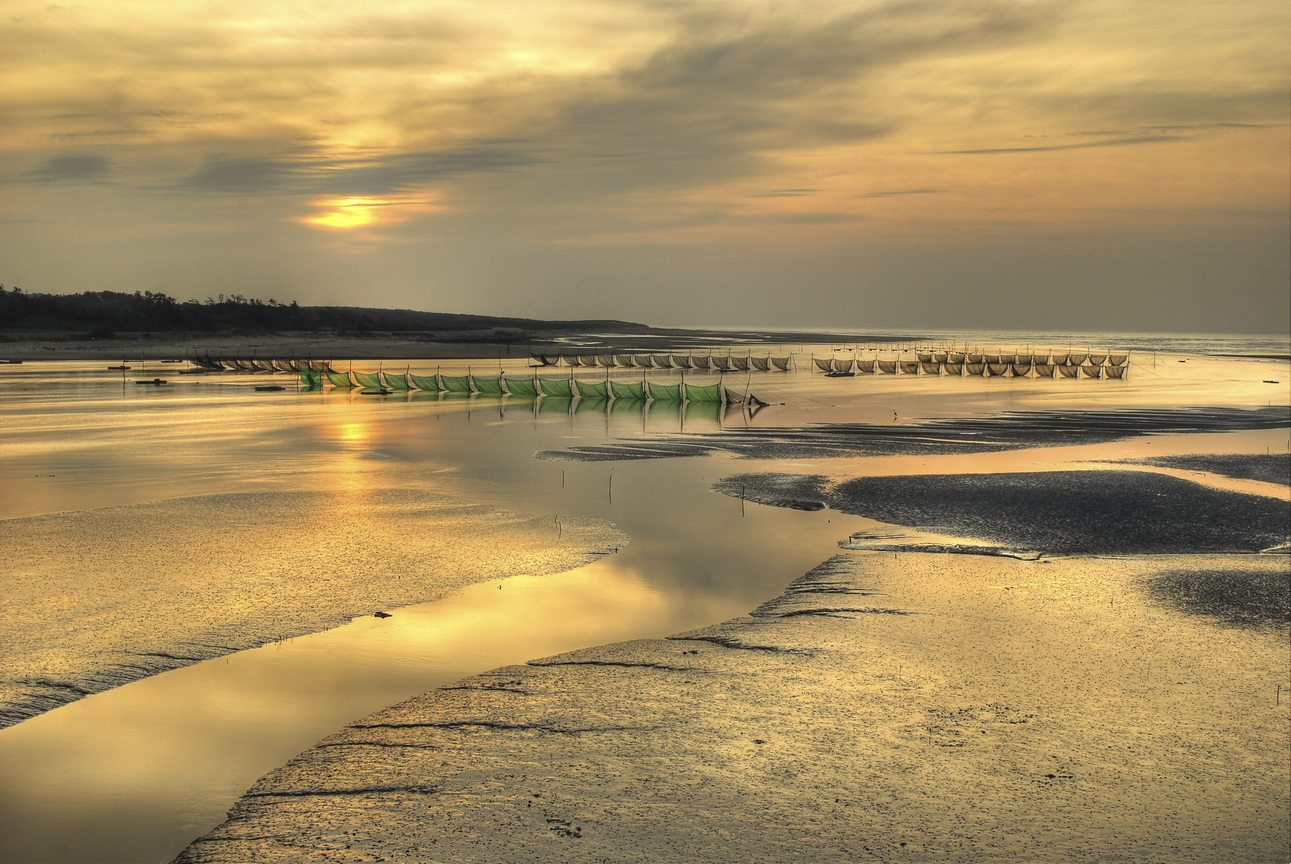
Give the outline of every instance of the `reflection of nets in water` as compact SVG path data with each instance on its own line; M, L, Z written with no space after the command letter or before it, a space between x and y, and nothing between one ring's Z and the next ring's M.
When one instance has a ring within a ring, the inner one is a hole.
M689 422L701 420L709 420L718 423L723 407L720 402L691 402L685 404L682 415L683 419Z
M546 413L550 414L559 413L569 414L572 409L572 400L565 398L552 396L537 400L537 408L539 413Z

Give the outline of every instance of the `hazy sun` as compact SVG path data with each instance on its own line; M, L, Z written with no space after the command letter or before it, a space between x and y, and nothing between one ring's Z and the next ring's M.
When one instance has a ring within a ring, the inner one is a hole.
M350 197L321 199L310 202L320 211L297 220L304 224L324 230L343 231L403 222L418 214L436 211L440 208L431 200L424 197L412 198L388 197Z

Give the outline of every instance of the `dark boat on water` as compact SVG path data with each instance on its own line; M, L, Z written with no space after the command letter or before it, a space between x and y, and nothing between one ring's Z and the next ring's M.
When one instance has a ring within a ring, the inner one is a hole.
M151 385L158 386L167 384L168 382L163 379L156 378L151 380L137 380L134 382L138 385Z

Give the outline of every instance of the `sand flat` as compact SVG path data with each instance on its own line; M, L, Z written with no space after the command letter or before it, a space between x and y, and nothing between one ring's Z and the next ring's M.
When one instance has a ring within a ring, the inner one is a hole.
M965 555L843 553L792 583L784 595L741 619L664 639L602 646L475 676L357 721L261 780L232 810L229 821L187 849L178 862L348 860L448 861L900 860L1047 861L1273 861L1287 858L1289 704L1275 705L1275 684L1289 645L1286 622L1245 628L1162 604L1146 587L1159 572L1203 565L1236 574L1285 574L1285 560L1271 556L1156 556L1128 559L1069 558L1040 563Z
M208 496L3 521L10 548L0 582L0 724L5 726L79 698L159 672L287 638L335 627L355 616L444 597L468 584L524 573L536 575L573 569L627 544L627 537L602 520L565 517L558 527L549 516L528 516L425 492L375 489L354 491L246 493Z

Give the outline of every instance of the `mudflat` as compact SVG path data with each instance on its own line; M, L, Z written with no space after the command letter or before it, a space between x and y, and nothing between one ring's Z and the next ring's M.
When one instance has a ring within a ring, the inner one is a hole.
M831 558L746 617L664 639L606 645L476 675L350 724L257 783L234 807L227 822L189 847L177 862L349 860L517 862L539 860L590 861L1277 861L1288 857L1288 700L1273 680L1289 648L1286 614L1241 622L1225 615L1222 603L1182 609L1152 587L1200 567L1234 581L1285 582L1287 558L1280 556L1075 557L1036 561L977 556L851 552Z
M7 520L4 527L10 544L4 580L4 611L0 626L0 728L78 699L154 674L264 644L335 627L357 616L447 596L466 585L519 573L556 573L587 563L624 545L628 538L603 520L567 518L558 527L547 517L534 517L412 489L216 495Z

